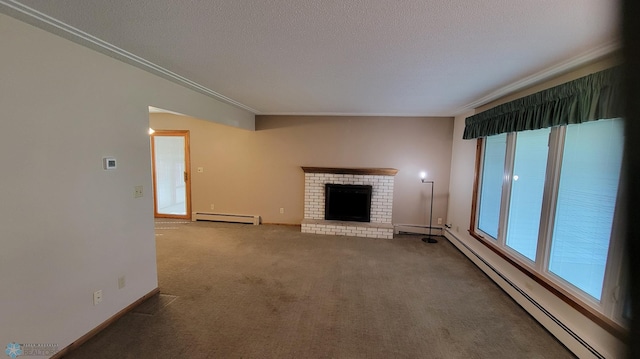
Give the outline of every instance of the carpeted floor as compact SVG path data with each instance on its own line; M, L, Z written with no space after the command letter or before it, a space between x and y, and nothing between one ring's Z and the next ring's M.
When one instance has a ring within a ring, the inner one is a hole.
M419 236L401 235L391 240L301 234L299 227L266 225L259 226L205 222L183 223L168 223L158 220L156 233L160 294L125 316L68 356L68 358L571 358L575 357L504 293L446 240L433 244L422 243Z

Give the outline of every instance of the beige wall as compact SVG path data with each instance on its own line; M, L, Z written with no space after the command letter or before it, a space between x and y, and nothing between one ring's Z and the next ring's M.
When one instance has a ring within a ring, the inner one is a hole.
M303 217L304 193L304 175L301 166L350 167L391 167L399 170L395 180L393 219L394 224L426 224L428 214L429 186L420 182L418 173L424 169L435 182L434 225L438 217L446 218L453 123L453 118L328 117L256 116L256 132L244 131L192 118L167 114L150 114L150 126L155 129L186 129L191 131L192 196L194 211L210 211L210 205L215 204L215 212L239 214L258 214L267 223L300 224ZM196 167L204 167L204 173L196 173ZM285 208L285 214L279 214L279 208Z
M148 128L148 105L154 105L196 115L251 129L254 125L253 114L240 110L4 15L0 14L0 167L0 289L0 343L54 343L63 348L155 288L157 281L153 216ZM104 171L101 164L104 156L117 157L118 170ZM103 290L103 302L95 307L92 302L93 291ZM134 188L142 184L148 195L134 199ZM120 290L117 285L119 276L126 276L126 287Z
M534 299L607 358L623 358L624 344L610 334L498 256L468 234L470 220L472 195L475 166L476 140L462 140L465 117L475 114L471 112L455 118L451 169L450 192L451 192L448 209L448 218L452 225L451 232L446 234L454 244L525 309L580 358L590 358L594 356L565 331L504 280L497 275L484 263L457 241L459 241L481 256L481 258ZM612 66L619 62L615 59L605 59L605 60L582 68L557 78L497 101L481 108L477 112L507 101L587 75Z

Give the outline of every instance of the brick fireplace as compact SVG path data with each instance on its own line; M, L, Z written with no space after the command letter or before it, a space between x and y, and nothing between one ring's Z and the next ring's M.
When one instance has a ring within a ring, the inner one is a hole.
M392 212L394 180L397 170L390 168L339 168L317 167L302 167L305 174L304 220L302 222L302 233L308 233L392 239L393 237ZM356 185L372 185L370 222L357 222L326 220L325 215L325 184Z

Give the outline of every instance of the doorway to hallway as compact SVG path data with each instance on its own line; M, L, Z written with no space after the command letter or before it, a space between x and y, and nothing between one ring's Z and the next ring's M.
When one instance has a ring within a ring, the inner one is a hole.
M168 218L191 219L191 181L189 147L189 131L185 130L156 130L151 136L151 146L154 194L154 217L159 218Z

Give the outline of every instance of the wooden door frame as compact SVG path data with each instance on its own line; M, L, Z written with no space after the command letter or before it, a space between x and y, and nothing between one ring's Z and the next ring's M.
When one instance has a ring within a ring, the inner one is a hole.
M153 188L154 218L168 218L187 219L191 220L191 177L190 154L190 130L156 130L150 135L152 168ZM157 186L155 157L155 142L153 138L157 136L177 136L184 137L185 169L186 214L182 215L162 214L158 213L157 202Z

